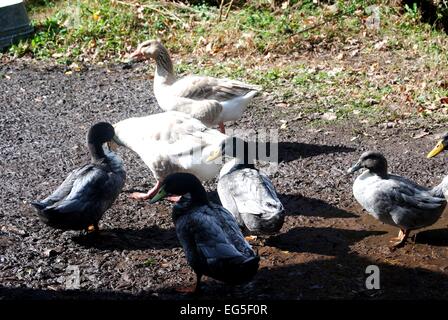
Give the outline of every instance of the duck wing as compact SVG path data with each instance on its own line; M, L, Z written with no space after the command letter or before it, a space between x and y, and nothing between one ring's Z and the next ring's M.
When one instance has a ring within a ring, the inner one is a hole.
M216 279L228 282L240 282L252 277L258 268L259 256L258 258L247 243L252 255L247 256L240 251L240 243L235 243L232 236L223 227L221 220L216 218L222 214L216 212L216 207L203 206L201 209L183 216L176 221L176 230L180 241L185 251L188 260L193 269L198 273L208 275ZM234 222L230 229L236 228L232 232L239 232L243 241L245 241L236 223L230 213L227 213ZM225 220L230 223L230 218Z
M115 131L114 139L118 144L123 145L137 153L149 168L157 180L162 180L170 173L181 171L191 172L203 180L211 179L219 172L220 166L215 163L205 163L212 150L219 147L227 136L216 130L209 128L200 121L183 112L173 111L169 111L148 116L123 120L114 125Z
M252 214L262 216L283 211L283 207L277 195L274 187L268 177L257 170L247 168L231 172L224 181L227 191L235 201L238 211L242 214Z
M62 201L55 204L55 209L62 213L66 212L81 211L87 210L96 212L99 211L105 211L115 199L123 186L124 182L114 173L104 168L107 165L102 165L90 164L88 169L83 171L83 174L78 176L76 180L74 181L72 189L68 196Z
M200 100L207 99L216 100L220 102L231 100L231 99L244 96L252 91L258 91L262 88L258 86L248 84L238 81L227 79L222 79L211 77L190 75L177 80L170 88L175 95L196 100Z
M218 181L218 193L224 207L228 209L235 215L238 222L252 232L274 232L281 228L284 220L284 208L277 195L274 187L267 176L255 169L249 168L245 168L229 172Z
M245 239L237 222L232 214L227 210L223 207L216 204L209 205L213 208L215 217L218 222L220 227L224 232L229 242L231 242L240 253L248 257L256 255L249 243Z
M90 163L83 166L74 170L70 173L59 187L49 196L43 200L39 201L34 201L30 203L39 210L41 210L58 202L64 199L71 191L73 187L74 182L87 171L90 169Z
M98 222L102 215L112 204L117 197L124 184L124 177L120 174L111 172L106 164L88 164L80 170L73 181L70 191L64 198L38 211L40 217L43 222L52 227L63 229L84 229L89 225Z
M126 119L119 122L114 125L117 142L140 154L147 153L157 155L174 154L172 155L188 153L196 148L201 148L209 144L219 144L226 136L215 130L207 128L202 122L185 113L176 111L168 111L162 113L143 117Z
M429 191L422 187L416 187L415 183L409 184L405 181L401 180L393 180L392 183L385 184L383 188L378 192L375 210L379 212L389 212L392 219L396 224L405 228L410 229L422 227L434 223L443 211L446 205L446 199L433 196Z

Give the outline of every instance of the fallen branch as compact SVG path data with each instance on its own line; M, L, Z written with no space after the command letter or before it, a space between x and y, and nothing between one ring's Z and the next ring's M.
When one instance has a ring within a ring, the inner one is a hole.
M226 0L221 0L221 2L219 8L219 14L218 21L220 22L222 21L222 17L223 11L225 5L224 2ZM226 12L224 16L224 20L226 20L228 16L234 1L235 0L231 0L228 5L227 11Z
M121 5L130 6L137 8L141 7L142 8L148 9L152 11L156 12L160 14L169 16L173 19L171 20L176 20L180 22L184 22L183 20L173 13L167 10L161 10L157 8L154 6L146 5L138 3L130 2L126 2L118 0L112 0L112 3L116 3Z
M338 18L345 15L352 13L351 11L341 11L325 19L324 20L324 21L311 26L297 32L295 33L298 34L304 33L317 28L331 21L335 18Z

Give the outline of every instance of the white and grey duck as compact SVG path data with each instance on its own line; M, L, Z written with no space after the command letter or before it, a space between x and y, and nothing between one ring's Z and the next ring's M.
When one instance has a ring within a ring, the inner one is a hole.
M268 176L255 167L254 163L257 158L257 148L256 143L249 144L248 142L235 137L224 141L221 146L221 150L216 150L208 160L212 160L220 156L224 159L229 157L233 158L221 168L217 189L220 200L223 206L233 214L241 228L248 234L255 235L271 234L279 231L284 223L285 215L284 207L278 197L275 189Z
M208 126L219 124L220 131L225 133L224 122L239 120L253 97L262 89L259 86L253 85L230 79L213 77L198 75L188 75L178 79L175 74L172 61L168 52L161 42L154 40L148 40L138 45L135 51L130 55L130 62L140 61L151 58L155 60L156 65L154 79L154 93L158 103L163 110L168 111L173 110L187 113L200 120Z
M33 201L32 204L37 210L40 220L50 227L66 230L76 230L99 231L98 224L103 215L113 204L124 186L126 175L122 161L114 152L110 151L106 143L112 140L115 133L112 124L101 122L92 126L87 135L87 144L91 157L90 163L72 171L58 188L48 197L40 201Z
M445 208L447 203L444 196L444 192L448 189L448 178L446 178L438 185L431 189L419 185L410 180L400 176L388 173L387 159L379 152L368 151L362 154L358 161L348 170L348 173L353 173L361 169L367 169L357 177L353 185L353 192L354 196L361 206L373 217L382 222L399 228L400 230L397 238L391 240L394 246L400 246L404 244L411 230L415 230L429 226L433 224L439 219Z

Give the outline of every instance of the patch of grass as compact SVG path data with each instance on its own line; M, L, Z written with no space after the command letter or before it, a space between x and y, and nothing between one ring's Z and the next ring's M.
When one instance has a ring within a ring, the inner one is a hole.
M156 264L157 262L154 258L150 257L152 258L149 258L142 263L142 266L145 267L150 267Z
M178 2L143 0L138 1L74 0L69 2L61 1L37 0L29 3L29 11L36 29L35 36L12 47L7 55L15 57L30 55L38 59L50 59L67 64L74 62L88 63L123 61L139 42L151 38L160 38L174 56L178 73L194 73L233 78L258 84L273 96L273 103L285 103L289 106L281 109L283 116L295 117L298 113L308 115L316 121L321 121L318 115L327 112L335 113L338 119L354 118L362 121L375 118L381 121L393 121L398 118L418 116L444 118L447 113L440 100L447 95L446 75L448 71L448 36L427 24L421 23L421 11L413 5L403 8L392 7L388 1L338 1L333 5L317 5L311 0L284 2L276 8L270 1L257 0L242 2L234 6L227 18L219 21L219 8L205 4L187 5Z

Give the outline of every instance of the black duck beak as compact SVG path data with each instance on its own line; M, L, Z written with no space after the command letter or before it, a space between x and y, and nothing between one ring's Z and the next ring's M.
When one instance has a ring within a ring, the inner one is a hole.
M351 174L361 169L362 168L361 161L359 161L352 166L352 167L347 170L347 174Z
M159 190L157 194L149 201L151 204L155 203L161 200L167 196L168 195L166 191L164 190L164 186L162 186Z
M444 140L440 140L432 150L427 154L427 158L431 158L437 155L445 149L445 145L443 141Z

